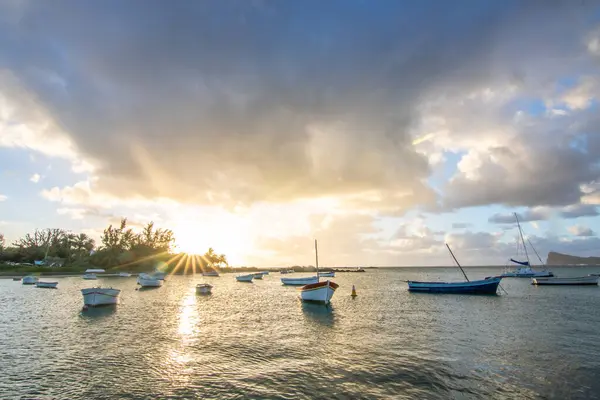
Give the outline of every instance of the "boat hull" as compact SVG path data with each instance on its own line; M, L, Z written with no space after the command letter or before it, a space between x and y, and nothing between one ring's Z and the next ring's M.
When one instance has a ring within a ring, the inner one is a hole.
M162 280L149 277L138 277L137 283L142 287L161 287L163 283L163 281Z
M108 305L118 304L120 289L104 288L87 288L81 290L83 297L85 306L94 307Z
M261 273L256 273L258 274L254 274L254 279L258 279L262 280L263 278L263 274Z
M93 273L89 273L91 274L86 274L81 277L85 280L96 280L97 278L97 276Z
M313 277L299 278L281 278L281 282L285 285L298 286L302 286L307 285L314 284L318 282L318 280L317 276L311 276Z
M333 282L329 281L325 281L306 285L300 288L300 296L302 301L309 302L314 302L318 303L329 304L332 297L339 285Z
M119 277L130 277L131 275L130 273L124 272L120 272L119 275Z
M207 284L200 284L196 286L196 293L199 294L211 294L212 286Z
M498 286L502 278L503 277L491 277L487 279L467 282L430 282L408 281L409 291L414 292L437 293L460 294L496 294Z
M592 285L597 286L600 277L596 276L586 276L584 277L562 278L533 278L531 284L539 286L540 285L567 285L571 286L576 285Z
M251 282L255 277L255 275L251 274L247 275L244 275L236 276L236 280L239 282Z
M42 282L38 281L36 284L36 287L41 288L56 288L58 284L58 282Z
M323 272L319 273L319 277L335 277L335 272L331 271L333 272Z
M34 285L38 282L38 278L33 276L26 276L22 278L22 284L25 285Z
M526 273L513 272L505 273L501 275L504 278L527 278L548 277L553 277L554 275L552 272L548 271L541 271L539 272L524 272Z

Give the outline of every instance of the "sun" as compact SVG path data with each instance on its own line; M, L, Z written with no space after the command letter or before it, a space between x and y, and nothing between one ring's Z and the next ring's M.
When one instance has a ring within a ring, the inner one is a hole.
M173 231L176 241L177 250L192 255L203 255L209 248L213 248L216 253L225 255L230 265L239 265L244 263L245 256L251 249L251 241L244 226L244 221L231 217L223 217L210 220L196 221L195 220L185 221L179 220L173 224Z

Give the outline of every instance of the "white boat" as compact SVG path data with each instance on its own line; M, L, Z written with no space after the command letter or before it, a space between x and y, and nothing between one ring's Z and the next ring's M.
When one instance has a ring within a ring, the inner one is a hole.
M207 276L218 277L219 275L219 273L217 271L213 270L214 271L210 271L202 272L202 276Z
M289 285L300 286L306 285L313 284L318 282L318 276L309 276L311 277L293 278L281 278L281 282L285 285Z
M119 299L120 290L111 288L102 288L99 287L95 288L91 288L81 289L82 294L84 299L84 306L88 306L93 307L97 306L117 304Z
M564 278L556 277L533 278L531 284L534 285L598 285L599 276L588 275L583 277L568 277Z
M263 274L261 273L254 273L256 274L252 274L254 275L254 279L257 279L262 280L263 278Z
M137 283L142 287L161 287L163 283L163 280L155 278L154 276L146 274L147 273L143 273L138 276Z
M196 287L196 293L199 294L210 294L213 286L209 284L203 283L205 284L197 284Z
M22 284L25 285L33 285L37 283L38 282L38 278L34 276L29 275L22 278Z
M333 271L329 271L327 272L321 272L317 275L320 277L335 277L335 272Z
M49 282L39 281L36 283L36 287L41 288L56 288L58 284L58 282Z
M249 274L245 275L240 275L236 276L236 280L239 282L251 282L255 276L254 274Z
M131 275L130 273L124 272L120 272L119 275L119 277L130 277Z
M302 301L309 302L318 302L326 305L330 303L330 301L335 291L340 285L328 280L323 282L319 282L319 278L320 274L318 270L318 255L317 242L315 239L315 256L316 258L317 282L304 285L300 290L300 297Z
M85 280L96 280L97 278L96 274L94 273L87 273L82 276L82 278Z
M522 245L526 261L521 261L510 258L510 262L520 265L522 266L512 271L506 271L500 275L503 278L522 278L553 277L554 275L552 272L546 269L537 271L532 269L523 234L517 214L514 213L517 224ZM541 264L544 264L536 250L528 239L529 244L537 256ZM519 244L518 239L516 244ZM517 248L518 253L519 248Z

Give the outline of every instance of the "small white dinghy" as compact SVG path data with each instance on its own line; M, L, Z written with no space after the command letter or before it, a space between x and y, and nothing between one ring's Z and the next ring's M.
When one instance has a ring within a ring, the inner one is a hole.
M29 275L22 278L22 284L25 285L33 285L37 283L38 282L38 278L34 276Z
M340 285L328 280L323 282L318 281L320 275L318 269L318 255L317 242L315 239L315 256L316 258L317 282L305 285L300 290L300 296L302 301L309 302L316 302L328 305L335 291Z
M196 293L199 294L211 294L211 291L213 286L209 284L203 283L205 284L197 284L196 287Z
M532 278L531 285L594 285L598 285L599 276L586 276L582 277L576 277L562 278L556 277L536 278Z
M295 278L281 278L281 281L284 285L301 286L317 283L318 281L318 276L309 276L311 277Z
M84 307L94 307L98 306L118 304L120 290L111 288L102 288L99 287L95 288L91 288L81 289L82 294L84 299Z
M249 274L245 275L240 275L236 276L236 280L239 282L251 282L255 276L254 274Z
M141 273L138 277L137 282L142 288L147 287L161 287L163 283L163 280L155 278L154 276L149 275L145 273Z
M58 284L58 282L49 282L39 281L36 283L36 287L39 288L56 288Z

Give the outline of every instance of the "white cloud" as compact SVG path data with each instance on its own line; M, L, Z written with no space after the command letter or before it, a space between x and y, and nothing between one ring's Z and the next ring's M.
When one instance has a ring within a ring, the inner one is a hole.
M40 181L41 177L39 174L36 173L34 174L30 177L30 181L34 183L38 183Z
M569 226L568 230L572 235L582 237L588 237L595 236L595 232L590 228L585 226L579 225Z
M0 202L3 201L7 200L8 197L5 195L0 194Z

